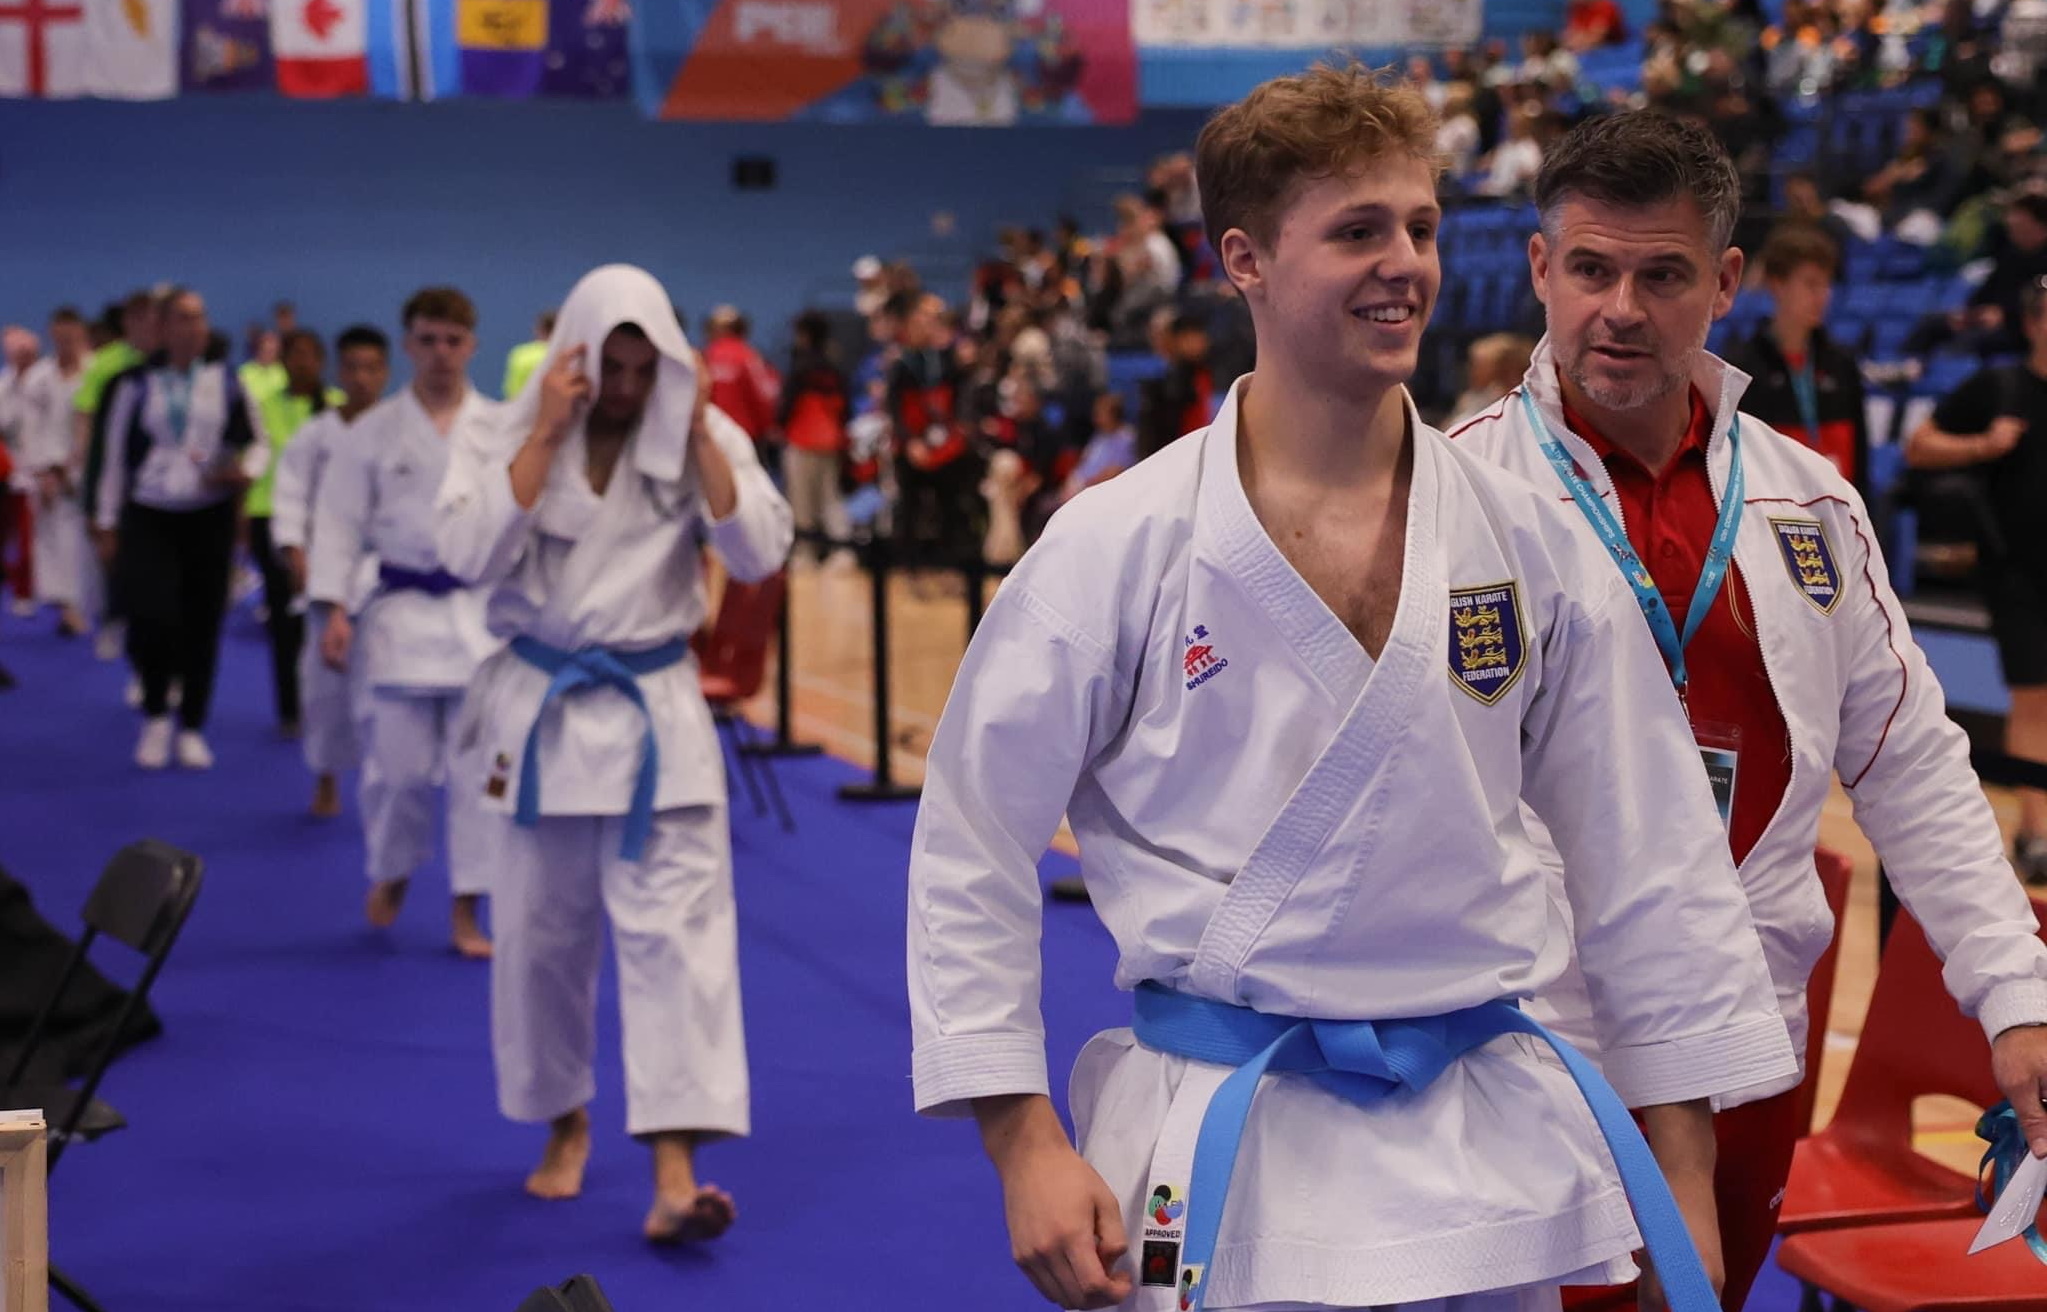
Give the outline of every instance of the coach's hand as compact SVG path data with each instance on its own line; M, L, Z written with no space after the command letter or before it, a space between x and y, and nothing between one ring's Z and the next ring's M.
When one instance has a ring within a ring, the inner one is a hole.
M1072 1147L1048 1098L1032 1095L975 1100L985 1145L1001 1176L1014 1259L1045 1298L1061 1308L1091 1309L1112 1307L1128 1298L1135 1288L1131 1274L1116 1267L1129 1251L1119 1202L1099 1175Z
M2033 1155L2047 1158L2047 1107L2043 1107L2043 1098L2047 1098L2047 1026L2031 1025L2004 1030L1992 1044L1993 1078L2011 1104Z

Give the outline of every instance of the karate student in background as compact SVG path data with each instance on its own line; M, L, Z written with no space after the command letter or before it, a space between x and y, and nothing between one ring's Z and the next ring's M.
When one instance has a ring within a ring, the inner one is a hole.
M81 503L82 452L75 447L72 420L74 396L85 374L87 331L79 311L65 306L51 316L49 327L54 352L33 365L22 385L21 461L33 484L37 599L59 607L59 634L75 636L85 633L100 604L101 577Z
M179 289L164 299L162 357L120 376L108 392L103 420L104 450L94 505L100 556L110 562L121 611L128 619L127 649L140 680L145 723L134 756L138 766L161 770L174 750L169 695L173 679L180 687L175 753L181 767L209 769L215 759L203 735L213 690L235 538L239 498L265 461L239 386L224 363L204 358L210 332L205 304L197 293Z
M1656 1225L1652 1255L1690 1308L1712 1299L1711 1095L1794 1080L1796 1063L1679 707L1626 588L1553 497L1461 453L1420 422L1405 389L1440 282L1434 118L1417 92L1323 66L1269 82L1210 121L1197 144L1197 173L1210 241L1256 323L1257 367L1226 396L1216 421L1067 504L999 591L972 641L934 738L910 862L909 961L915 1103L927 1115L974 1115L1000 1178L1014 1254L1043 1295L1061 1307L1409 1307L1441 1312L1543 1312L1563 1282L1630 1267L1637 1231L1579 1086L1519 1024L1513 1004L1547 985L1572 952L1516 801L1529 799L1563 842L1612 1083L1642 1118L1706 1271L1679 1226ZM1136 1028L1097 1035L1071 1077L1078 1154L1047 1097L1036 862L1065 814L1073 826L1093 903L1119 947L1118 986L1138 989ZM1323 1019L1319 1048L1366 1072L1374 1020L1439 1016L1447 1047L1423 1057L1432 1025L1378 1024L1379 1040L1417 1060L1398 1094L1369 1075L1280 1074L1256 1088L1238 1157L1193 1150L1204 1117L1242 1108L1221 1082L1300 1019ZM1662 1188L1628 1117L1608 1096L1609 1132L1644 1198Z
M341 393L324 385L325 347L316 333L296 328L283 339L280 358L283 380L254 400L254 413L270 458L264 474L251 487L245 502L251 555L262 572L267 633L271 655L274 710L279 729L287 738L300 733L301 709L299 658L305 642L304 618L294 603L299 588L275 538L273 513L275 484L282 455L306 422L342 402Z
M393 925L411 880L434 851L436 794L445 791L448 861L453 892L452 943L463 956L487 959L491 950L477 916L489 884L490 862L478 845L476 791L453 747L453 728L465 689L494 645L483 625L483 598L443 568L435 549L434 500L455 444L493 430L500 406L472 388L466 373L476 348L474 306L460 290L436 286L415 294L403 307L404 349L414 371L410 385L365 413L343 440L333 441L312 514L307 593L321 610L322 656L337 671L356 661L357 722L362 759L360 794L370 890L366 910L373 927ZM377 586L352 619L367 558L376 560Z
M110 316L108 326L117 337L92 353L74 397L74 450L83 452L85 509L89 523L96 523L99 509L96 501L104 465L105 429L100 421L107 392L117 377L142 365L159 347L163 316L160 294L149 291L132 292ZM121 600L106 567L102 570L104 610L94 652L100 660L112 661L124 654Z
M512 348L507 357L502 396L506 402L514 399L545 358L548 341L553 332L556 315L551 309L537 316L534 326L534 338Z
M759 582L781 568L792 542L791 512L759 464L748 435L707 400L707 381L658 282L638 268L612 265L586 275L564 302L548 363L494 430L470 430L458 446L438 502L438 545L449 568L488 593L491 631L509 642L477 672L462 731L490 772L480 787L496 859L492 1028L500 1108L512 1120L550 1125L549 1140L526 1188L541 1199L576 1196L589 1154L597 985L607 917L617 949L629 1132L652 1147L655 1196L642 1230L656 1243L712 1238L736 1216L731 1196L696 1176L695 1149L707 1141L749 1132L749 1096L741 1017L726 787L718 743L687 642L707 616L701 540L718 553L732 579Z
M344 331L335 341L339 365L340 400L304 421L278 457L270 526L272 540L289 578L294 607L301 605L308 583L307 552L312 508L318 501L325 470L337 447L350 441L355 422L382 398L389 382L389 343L382 331L359 324ZM316 780L312 814L325 818L340 815L339 775L360 763L354 720L354 661L337 670L321 656L320 644L301 642L298 659L303 755ZM351 616L358 613L377 587L375 560L365 555L353 592L343 606Z
M27 384L42 358L40 338L31 330L17 325L0 329L0 441L6 449L0 456L0 485L0 561L6 561L5 580L13 595L14 614L33 617L37 610L34 559L35 526L34 484L23 450L28 421Z
M1944 713L1942 695L1895 598L1864 502L1829 458L1739 409L1750 380L1703 349L1713 320L1728 311L1740 282L1742 253L1728 244L1741 207L1738 173L1717 141L1703 129L1648 112L1605 116L1575 130L1546 159L1535 189L1543 226L1529 244L1532 277L1549 325L1521 387L1452 436L1459 451L1503 466L1562 499L1576 535L1607 558L1606 573L1643 572L1632 628L1655 638L1690 713L1694 776L1713 771L1726 831L1796 1051L1805 1052L1807 979L1835 929L1813 861L1823 810L1838 776L1892 883L1944 959L1947 986L1992 1042L1993 1070L2036 1150L2047 1156L2047 960L2029 903L2004 856L1997 823L1969 765L1967 737ZM1767 1255L1800 1124L1797 1091L1748 1089L1720 1102L1717 1192L1728 1270L1725 1307L1737 1310ZM1598 1001L1567 971L1537 1009L1573 1040L1597 1046ZM1644 794L1652 823L1664 823L1662 798ZM1564 888L1581 855L1563 852ZM1623 720L1624 752L1641 729Z

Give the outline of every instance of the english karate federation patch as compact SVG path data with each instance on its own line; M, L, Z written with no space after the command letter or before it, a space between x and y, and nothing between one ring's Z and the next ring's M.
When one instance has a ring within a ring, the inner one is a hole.
M1180 1254L1185 1225L1186 1189L1166 1184L1154 1185L1145 1207L1141 1254L1141 1285L1173 1288L1180 1268Z
M1842 581L1822 524L1815 520L1771 518L1770 523L1793 583L1811 604L1823 614L1831 614L1840 599Z
M1526 647L1519 612L1518 581L1507 581L1450 591L1449 669L1460 687L1485 705L1495 704L1517 681L1525 666Z

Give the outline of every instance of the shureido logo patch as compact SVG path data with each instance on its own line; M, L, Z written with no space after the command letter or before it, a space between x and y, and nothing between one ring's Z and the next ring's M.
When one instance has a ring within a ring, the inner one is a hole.
M1197 626L1185 639L1183 655L1183 673L1186 689L1191 691L1215 677L1228 667L1228 660L1220 655L1205 626Z
M1526 649L1519 612L1518 581L1510 581L1451 590L1448 642L1450 671L1460 687L1485 705L1495 704L1517 681L1525 666Z
M1838 603L1841 592L1840 574L1823 525L1816 520L1771 518L1770 522L1778 546L1795 587L1821 614L1830 614Z

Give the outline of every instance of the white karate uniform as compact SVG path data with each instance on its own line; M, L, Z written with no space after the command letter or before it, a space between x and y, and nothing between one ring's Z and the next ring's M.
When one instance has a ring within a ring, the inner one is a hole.
M502 1112L516 1121L547 1121L591 1100L595 994L605 908L617 946L630 1132L688 1130L744 1135L750 1123L722 757L693 657L638 678L648 717L610 687L578 691L540 711L550 677L506 647L477 671L462 735L490 771L480 799L491 819L499 866L494 893L493 1040ZM717 551L734 579L758 582L782 566L792 541L792 517L738 425L713 407L706 426L735 471L739 502L728 519L711 521L684 455L697 379L665 291L643 272L612 265L586 276L562 307L548 357L584 345L594 395L603 341L618 323L637 322L662 355L647 412L600 497L590 486L580 430L557 452L538 503L526 511L512 497L508 466L534 427L541 368L494 431L474 430L457 446L437 508L437 544L449 569L488 592L490 630L505 640L524 635L560 650L649 650L691 635L707 617L699 537ZM640 862L620 856L621 837L650 720L659 758L652 835ZM538 715L539 818L530 828L512 818L528 735Z
M353 659L346 670L335 670L322 658L318 631L310 632L300 654L302 749L307 768L316 774L337 774L356 768L362 760L355 725L355 704L359 693L354 675L362 663ZM293 436L279 456L273 491L271 530L276 547L306 550L325 469L336 445L348 442L354 425L329 408L309 418ZM356 615L376 591L376 558L366 552L359 564L356 582L344 605L351 616Z
M383 588L362 605L350 664L360 666L356 721L362 753L361 795L369 879L382 882L409 878L433 851L434 791L446 785L450 878L457 895L489 892L490 863L476 813L473 764L452 750L454 720L476 669L495 646L482 621L483 595L469 587L440 596ZM362 414L343 442L332 443L312 517L308 594L317 603L347 606L358 597L363 559L373 556L379 564L429 574L442 565L434 549L434 501L454 446L493 429L500 405L470 389L446 438L436 429L411 387Z
M1838 775L1900 896L1946 961L1944 978L1955 999L1993 1038L2011 1026L2047 1023L2047 957L2029 901L2006 859L1996 820L1968 761L1967 735L1945 715L1943 695L1896 598L1866 507L1830 460L1745 413L1739 421L1746 503L1733 558L1754 613L1764 662L1788 731L1793 766L1784 799L1739 870L1796 1052L1805 1053L1807 978L1835 932L1814 863L1822 812ZM1538 408L1601 498L1613 497L1606 465L1564 422L1554 353L1545 337L1520 388L1451 434L1455 447L1524 476L1561 503L1567 518L1590 544L1599 540L1545 458L1521 397L1531 388ZM1723 493L1732 458L1727 432L1750 378L1712 355L1701 353L1693 382L1715 416L1706 456L1716 499ZM1571 969L1530 1009L1593 1056L1597 1045L1581 978ZM1753 1092L1725 1100L1728 1107L1759 1096Z
M34 526L35 580L38 600L55 605L72 605L88 615L97 613L102 586L101 571L92 545L82 502L83 466L74 446L71 416L73 399L83 378L84 361L67 377L53 356L38 360L21 378L18 395L19 460L24 490L35 496L38 472L53 469L65 471L69 491L46 504L37 495Z
M932 744L910 867L909 963L917 1108L962 1115L977 1096L1046 1092L1036 860L1066 814L1096 909L1119 945L1118 987L1146 982L1271 1013L1341 1020L1426 1016L1537 992L1556 978L1572 951L1517 805L1527 796L1575 860L1568 886L1612 1083L1631 1107L1667 1103L1795 1077L1796 1063L1677 701L1622 580L1539 492L1456 451L1415 417L1404 573L1391 635L1375 663L1274 546L1248 503L1237 470L1237 390L1214 423L1068 504L1002 587L971 644ZM1268 1077L1251 1112L1206 1286L1207 1305L1382 1305L1497 1292L1469 1307L1529 1307L1528 1286L1625 1279L1637 1234L1603 1142L1571 1077L1534 1039L1513 1035L1475 1049L1424 1090L1361 1109L1296 1076ZM1176 1091L1213 1086L1224 1069L1156 1052L1120 1029L1095 1036L1075 1063L1070 1100L1082 1151L1122 1201L1132 1237Z

